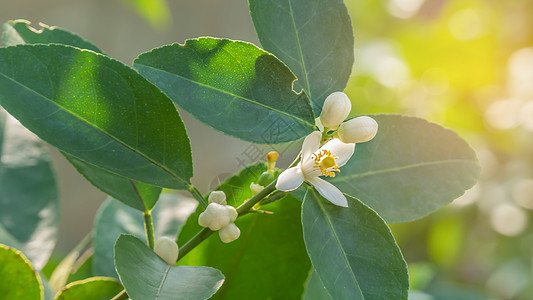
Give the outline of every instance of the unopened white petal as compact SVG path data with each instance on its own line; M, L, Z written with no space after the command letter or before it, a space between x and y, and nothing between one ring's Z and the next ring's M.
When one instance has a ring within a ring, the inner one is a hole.
M233 241L237 239L240 235L240 230L234 223L230 223L219 231L219 236L222 242L224 243L228 243Z
M161 237L155 242L154 251L159 256L166 262L170 265L174 265L176 263L178 256L178 246L175 241L167 237Z
M327 97L324 103L320 117L321 122L324 127L331 129L336 129L346 118L349 114L351 110L351 102L345 93L341 92L334 92Z
M325 199L338 206L348 207L347 199L341 191L336 187L332 184L318 177L308 180L315 188L321 196L322 195Z
M354 152L355 147L355 143L344 143L340 140L335 138L329 141L320 148L322 150L329 150L333 154L337 156L336 162L339 167L345 165L352 156Z
M290 168L282 172L277 179L276 188L281 191L291 191L296 189L304 182L304 177L299 166Z
M372 139L376 136L378 129L378 124L373 118L366 116L362 116L352 119L341 124L337 132L338 132L339 137L343 142L350 143L359 143L366 142Z
M222 191L212 191L209 196L208 199L208 203L217 203L222 205L226 205L227 204L226 200L226 196L224 192Z
M322 135L323 134L319 131L314 131L305 138L303 143L302 146L302 162L303 162L307 161L312 154L319 149Z

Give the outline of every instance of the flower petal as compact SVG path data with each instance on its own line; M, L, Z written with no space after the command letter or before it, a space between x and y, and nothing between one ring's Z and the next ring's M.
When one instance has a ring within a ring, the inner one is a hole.
M319 131L314 131L305 138L303 143L302 146L302 163L308 160L308 159L311 155L312 154L319 149L322 135L323 134Z
M336 162L339 167L341 167L347 163L353 154L355 147L355 143L344 143L336 138L329 141L320 148L320 150L329 150L333 154L337 156Z
M277 179L276 188L281 191L291 191L297 189L303 182L305 180L299 165L298 167L293 167L286 170L281 173Z
M348 207L347 199L341 191L336 187L332 184L318 177L307 180L316 188L317 192L329 201L337 206Z

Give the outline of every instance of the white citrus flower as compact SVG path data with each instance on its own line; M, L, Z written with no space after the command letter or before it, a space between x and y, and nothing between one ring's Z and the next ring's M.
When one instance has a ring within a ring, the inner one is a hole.
M341 92L334 92L327 97L324 103L320 116L320 121L322 125L328 129L336 129L346 118L349 114L351 110L351 102L345 93Z
M159 255L162 259L170 265L174 265L177 261L179 249L177 244L174 240L167 237L160 237L156 242L154 248L154 252Z
M226 226L232 222L234 222L238 214L235 208L231 206L227 205L223 205L213 202L208 205L204 212L202 212L199 216L198 222L200 226L205 227L209 227L212 231L216 231L221 229Z
M343 142L348 143L359 143L366 142L372 139L376 136L378 128L378 124L375 120L370 117L366 116L360 116L345 122L341 124L337 131L339 137Z
M228 243L233 241L239 238L240 234L240 230L234 223L230 223L219 231L219 236L220 238L223 243Z
M336 138L329 141L320 148L320 144L322 135L320 131L315 131L306 137L302 145L302 156L299 164L282 172L279 176L276 184L276 188L281 191L291 191L297 189L305 180L315 187L319 194L334 204L340 206L347 207L348 205L346 198L340 190L330 183L318 177L320 176L334 177L336 172L340 172L339 168L346 164L353 154L355 147L355 143L344 143L340 140Z

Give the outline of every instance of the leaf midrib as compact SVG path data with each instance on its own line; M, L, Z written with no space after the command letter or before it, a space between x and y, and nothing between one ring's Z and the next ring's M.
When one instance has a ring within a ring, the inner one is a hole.
M308 95L309 99L313 100L312 99L312 94L309 83L309 80L304 59L303 52L301 46L299 35L299 31L296 25L291 0L287 0L287 1L289 5L289 13L291 17L291 20L295 34L297 44L301 63L303 74L303 76L305 80L306 85L306 89L305 89Z
M429 166L441 164L456 163L468 163L477 165L478 163L476 161L467 159L454 159L450 160L444 160L424 162L408 165L392 168L378 170L370 171L363 173L345 176L340 176L328 181L331 182L340 182L357 178L376 175L378 174L389 173L410 169Z
M314 125L300 118L277 109L247 98L234 94L228 91L222 90L213 86L199 82L165 70L157 68L141 63L134 63L134 65L145 66L143 67L149 68L153 70L165 73L179 78L186 81L196 84L205 88L211 89L218 92L235 98L260 107L285 116L293 119L301 123L309 126L314 128Z
M170 170L156 162L149 157L147 155L128 145L113 135L107 132L102 130L98 127L83 118L75 113L67 109L61 105L57 103L51 99L41 94L27 86L8 76L2 72L0 72L2 76L25 89L42 98L66 112L72 116L83 122L126 148L145 159L151 163L164 171L184 184L186 185L190 184L184 180Z
M156 300L159 299L159 296L168 275L170 271L172 266L168 265L163 277L160 285L158 289L157 290L155 297Z

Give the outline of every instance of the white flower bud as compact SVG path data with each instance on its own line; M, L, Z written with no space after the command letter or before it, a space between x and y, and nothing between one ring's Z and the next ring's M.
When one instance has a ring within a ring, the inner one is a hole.
M205 211L200 214L198 221L199 225L203 227L209 227L212 231L216 231L228 225L231 221L232 213L225 205L221 205L217 203L210 203L207 207Z
M256 195L258 193L265 188L264 187L264 186L257 184L256 184L252 182L250 185L250 190L252 191L252 195Z
M225 206L228 211L229 216L230 220L230 222L234 222L236 219L238 215L238 214L235 208L231 206L227 205Z
M226 200L226 196L224 192L222 191L212 191L209 196L208 199L208 203L217 203L222 205L226 205L227 204Z
M219 231L219 236L220 238L223 243L229 243L239 238L240 234L240 230L234 223L230 223Z
M375 120L370 117L366 116L361 116L342 123L337 131L339 138L345 143L359 143L366 142L372 139L376 136L378 128L378 124Z
M170 265L174 265L177 260L179 251L177 243L173 240L167 237L160 237L156 242L154 248L154 252L162 258L166 262Z
M341 92L334 92L327 97L324 103L320 116L320 120L323 126L329 129L336 129L346 118L349 114L351 110L351 102L345 93Z

